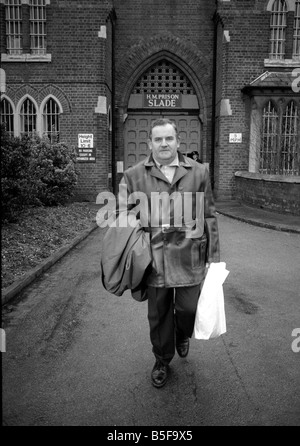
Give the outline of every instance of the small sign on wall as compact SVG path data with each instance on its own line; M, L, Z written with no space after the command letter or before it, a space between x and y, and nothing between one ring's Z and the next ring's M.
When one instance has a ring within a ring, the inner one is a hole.
M78 148L93 148L93 134L78 134Z
M124 165L123 161L117 161L117 173L123 173L124 171Z
M95 162L96 160L96 149L94 148L77 148L77 161L82 162Z
M242 133L230 133L229 136L229 143L242 143Z
M77 161L82 162L95 162L96 160L96 151L94 147L93 140L93 134L78 134L78 140L77 157Z
M147 93L149 94L144 94L144 107L147 108L176 108L181 107L182 99L182 94L178 93L178 94L152 94Z

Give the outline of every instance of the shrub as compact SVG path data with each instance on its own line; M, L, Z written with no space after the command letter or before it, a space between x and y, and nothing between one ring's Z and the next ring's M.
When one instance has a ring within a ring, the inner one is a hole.
M38 187L37 199L44 205L51 206L65 203L74 193L74 188L77 183L78 173L76 169L76 154L69 149L64 143L57 143L51 144L48 139L44 138L35 140L32 146L32 152L33 156L30 165L31 176L35 179L35 183Z
M1 145L1 184L2 190L1 197L2 219L11 220L17 220L20 212L28 205L41 205L52 206L60 204L65 204L68 199L73 195L75 186L77 183L78 173L76 167L76 155L63 143L57 143L51 144L48 138L41 138L35 135L31 137L25 136L21 138L11 138L2 128Z
M1 132L1 214L2 219L16 220L18 215L19 211L23 209L26 204L25 196L28 191L28 174L31 156L30 148L26 139L26 138L19 139L10 137L2 127Z

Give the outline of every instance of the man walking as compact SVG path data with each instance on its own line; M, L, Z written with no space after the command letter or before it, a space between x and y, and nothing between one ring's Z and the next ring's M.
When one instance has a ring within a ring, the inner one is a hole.
M146 283L146 291L148 299L148 317L150 329L150 337L156 361L151 373L152 386L161 387L167 382L169 365L175 353L175 347L180 357L186 357L189 350L189 339L193 333L195 317L200 289L205 276L207 263L219 262L219 236L214 204L208 172L204 165L182 155L179 150L180 142L175 124L169 119L158 119L152 123L148 143L151 152L149 157L125 171L121 183L127 186L126 194L141 192L147 197L148 205L147 212L140 211L138 215L145 230L150 232L150 241L152 260L152 267ZM166 196L170 197L169 201L161 206L154 199L157 195ZM124 206L122 195L119 204ZM198 224L202 218L204 224ZM179 208L182 214L178 217Z

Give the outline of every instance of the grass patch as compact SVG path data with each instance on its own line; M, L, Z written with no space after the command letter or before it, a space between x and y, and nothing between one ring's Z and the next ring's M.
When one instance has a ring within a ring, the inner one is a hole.
M91 227L94 222L97 210L85 203L73 203L65 206L45 207L31 207L22 213L20 219L17 223L6 223L2 224L1 236L2 240L1 246L2 268L1 272L2 288L5 288L18 279L25 273L36 266L60 248L68 245L77 236L83 231Z

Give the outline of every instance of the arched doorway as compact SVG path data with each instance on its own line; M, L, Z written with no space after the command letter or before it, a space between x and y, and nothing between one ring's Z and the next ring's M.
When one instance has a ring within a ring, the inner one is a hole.
M195 150L201 155L202 149L201 139L202 139L201 123L199 117L199 106L197 97L192 84L183 72L176 66L168 60L163 59L156 63L143 73L136 83L131 93L129 100L124 130L125 154L124 159L125 169L137 163L149 155L147 141L151 122L159 117L165 117L169 118L175 122L177 126L181 142L180 149L182 153L186 154Z

